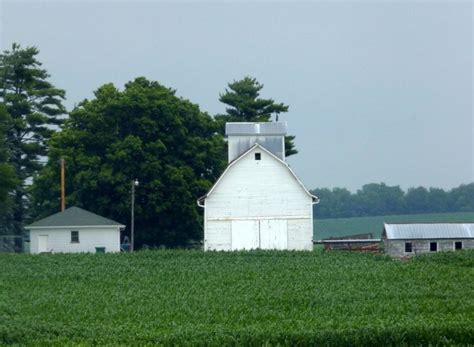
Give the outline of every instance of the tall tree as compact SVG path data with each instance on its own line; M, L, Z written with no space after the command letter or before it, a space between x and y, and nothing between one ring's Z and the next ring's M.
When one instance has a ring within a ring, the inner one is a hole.
M462 184L458 187L452 189L449 193L449 198L452 210L456 211L467 212L474 211L474 182L469 184Z
M11 163L19 180L14 192L13 219L14 233L22 233L22 226L26 218L27 198L25 187L25 181L36 173L42 167L38 162L39 157L47 154L47 141L54 131L54 127L61 123L61 115L66 113L62 103L66 93L62 90L56 88L46 80L50 77L46 70L41 68L41 64L36 57L39 53L38 49L34 47L21 48L19 44L13 44L11 50L4 51L0 56L0 104L3 104L11 120L10 125L6 131L7 142L11 156Z
M10 156L6 144L6 131L10 125L10 120L4 106L0 104L0 234L5 233L9 230L8 226L11 222L11 215L10 215L12 204L11 194L17 183L14 169L13 168L10 163Z
M85 100L70 113L70 117L62 127L62 131L54 135L50 142L50 161L33 182L33 203L38 214L46 215L58 209L59 183L58 160L62 157L66 160L67 204L78 206L130 225L130 211L131 181L136 178L139 182L136 192L135 216L136 244L182 246L193 240L200 240L202 236L202 213L196 203L196 199L207 191L219 176L226 164L221 154L224 147L223 135L216 134L217 126L212 117L200 111L198 106L176 96L174 91L144 78L138 78L126 84L122 92L111 84L104 85L95 92L95 97L92 101Z
M405 196L405 201L407 210L414 214L419 213L423 213L432 212L433 208L431 205L430 197L431 193L424 187L421 186L416 188L409 188Z
M354 197L355 207L358 211L357 215L364 216L364 215L371 216L394 214L402 214L405 212L404 201L404 193L399 186L388 186L384 183L371 183L369 184L363 185L362 189L358 190Z
M272 99L263 99L259 97L264 85L259 83L255 78L247 76L240 80L228 84L228 87L223 94L220 94L219 100L228 106L224 115L217 115L215 119L222 123L221 128L223 129L225 122L268 122L272 121L272 116L275 115L275 120L278 121L279 114L288 112L289 106L282 103L277 103ZM294 144L294 136L285 136L285 153L287 157L294 154L298 153Z
M329 218L352 217L356 213L356 209L354 206L354 195L352 195L350 191L345 188L340 188L336 187L331 190L327 188L316 189L310 192L317 196L321 201L321 203L313 205L313 209L315 218Z

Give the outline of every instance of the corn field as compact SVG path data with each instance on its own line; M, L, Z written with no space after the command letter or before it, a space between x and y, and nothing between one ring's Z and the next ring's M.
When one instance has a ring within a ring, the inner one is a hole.
M179 345L352 345L366 346L411 344L468 344L474 342L474 251L441 253L418 257L408 261L393 260L380 255L317 251L311 252L272 251L234 252L169 251L137 251L132 254L0 254L0 344L80 345L144 345L148 344Z

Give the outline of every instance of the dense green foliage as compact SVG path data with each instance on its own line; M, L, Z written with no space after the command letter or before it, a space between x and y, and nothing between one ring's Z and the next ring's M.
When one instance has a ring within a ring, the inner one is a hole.
M10 221L8 217L11 215L12 201L12 193L17 184L15 172L12 165L10 163L11 156L6 143L6 135L10 120L5 108L4 105L0 104L0 234L8 232L9 228L6 227Z
M418 214L410 215L394 215L367 217L344 218L330 219L315 219L313 225L314 231L313 235L314 239L322 239L332 237L339 237L360 234L372 233L374 238L380 238L383 228L383 223L421 223L446 222L444 223L457 222L474 223L474 212L459 212L457 213Z
M423 187L411 188L405 193L399 186L388 186L383 183L372 183L365 185L354 194L344 188L321 188L312 190L312 193L320 198L320 204L314 206L314 215L318 218L340 218L370 216L448 212L474 212L474 183L461 185L448 191L437 188L431 188L427 189Z
M278 121L279 114L288 112L288 106L282 103L277 103L272 99L264 99L260 98L260 92L263 88L263 84L261 84L254 78L247 76L240 80L229 83L227 88L223 94L221 94L219 100L223 103L227 105L226 114L215 116L216 120L221 123L221 130L223 131L225 122L268 122L272 121L272 117L275 113L275 120ZM294 143L295 136L285 136L285 154L287 157L297 153Z
M192 251L145 251L132 254L32 255L0 255L0 344L51 345L77 344L124 345L164 344L169 345L316 345L351 346L468 344L474 342L474 253L470 251L453 252L420 257L409 261L396 261L383 256L337 252L264 252L220 253Z
M27 203L28 199L24 182L36 174L41 167L37 160L41 156L47 155L47 141L54 132L52 125L59 125L61 121L60 116L64 114L65 110L62 104L65 94L63 90L55 88L48 80L49 76L46 70L40 68L41 64L36 57L39 52L35 47L22 48L17 44L13 44L11 51L4 51L0 56L0 103L5 109L8 115L8 123L6 127L6 142L10 155L9 161L13 167L18 181L14 190L14 202L12 215L6 217L11 223L11 233L21 234L23 224L27 216Z
M126 84L122 92L110 83L97 89L94 100L86 100L71 112L61 131L51 138L48 164L35 179L33 188L34 208L38 216L45 216L58 211L59 183L59 171L58 160L64 157L66 164L67 190L67 206L75 205L130 226L131 181L138 178L139 185L136 189L136 234L136 244L183 246L188 242L202 239L202 213L196 203L197 198L205 194L218 177L226 164L223 152L224 145L223 136L216 134L217 125L210 116L200 111L198 106L176 96L174 91L155 82L139 78Z

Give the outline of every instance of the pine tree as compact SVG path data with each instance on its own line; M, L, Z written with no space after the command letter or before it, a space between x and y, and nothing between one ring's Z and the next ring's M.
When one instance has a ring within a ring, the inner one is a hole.
M6 142L11 155L10 161L20 182L14 189L13 216L14 233L20 234L27 214L27 203L28 199L25 184L26 180L36 174L41 167L38 159L47 154L47 141L55 131L53 127L61 124L61 116L66 112L62 102L65 97L65 91L56 88L46 80L50 77L46 70L41 68L41 64L36 57L39 53L38 49L34 47L21 48L19 44L13 44L11 50L4 51L0 56L0 104L3 104L11 120L10 125L6 130Z
M216 116L216 120L222 123L221 128L223 129L225 122L268 122L272 121L272 116L275 115L275 121L279 121L279 114L288 112L289 106L282 103L277 103L272 99L265 99L259 98L261 89L265 86L259 83L255 78L247 76L242 79L228 84L228 88L224 93L220 95L219 101L227 105L226 114ZM285 141L286 157L298 153L294 145L294 136L286 136Z
M11 221L10 217L12 204L11 194L16 185L16 180L14 168L10 165L10 159L9 152L6 145L6 130L10 125L10 120L7 114L4 106L0 104L0 234L7 233L9 228L7 227Z

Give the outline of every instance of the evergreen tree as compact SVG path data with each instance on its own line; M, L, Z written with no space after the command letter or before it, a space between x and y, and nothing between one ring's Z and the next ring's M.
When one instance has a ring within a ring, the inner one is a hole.
M11 123L5 108L4 105L0 105L0 234L5 233L9 230L8 226L11 222L11 205L12 203L11 194L17 182L13 168L10 164L10 159L9 152L6 145L6 132Z
M228 84L228 87L223 94L221 94L219 100L228 106L224 115L217 115L216 118L221 124L221 129L224 129L224 122L268 122L272 121L272 116L275 115L275 120L278 121L279 114L288 112L289 106L282 103L277 103L272 99L265 99L259 98L261 89L265 86L260 83L254 78L248 76L240 80ZM285 153L287 157L294 154L298 153L294 145L294 136L285 136Z
M13 217L13 232L18 234L22 232L22 227L26 217L27 208L26 204L28 200L25 185L25 181L35 175L41 167L37 159L47 154L47 141L54 131L54 126L58 126L61 122L60 116L66 112L62 104L65 94L63 90L55 88L48 80L49 76L46 70L42 69L41 64L36 57L39 52L35 47L22 48L17 44L13 44L11 51L4 51L0 56L0 102L5 108L11 120L11 124L6 131L7 142L11 156L10 161L19 180L14 190Z

